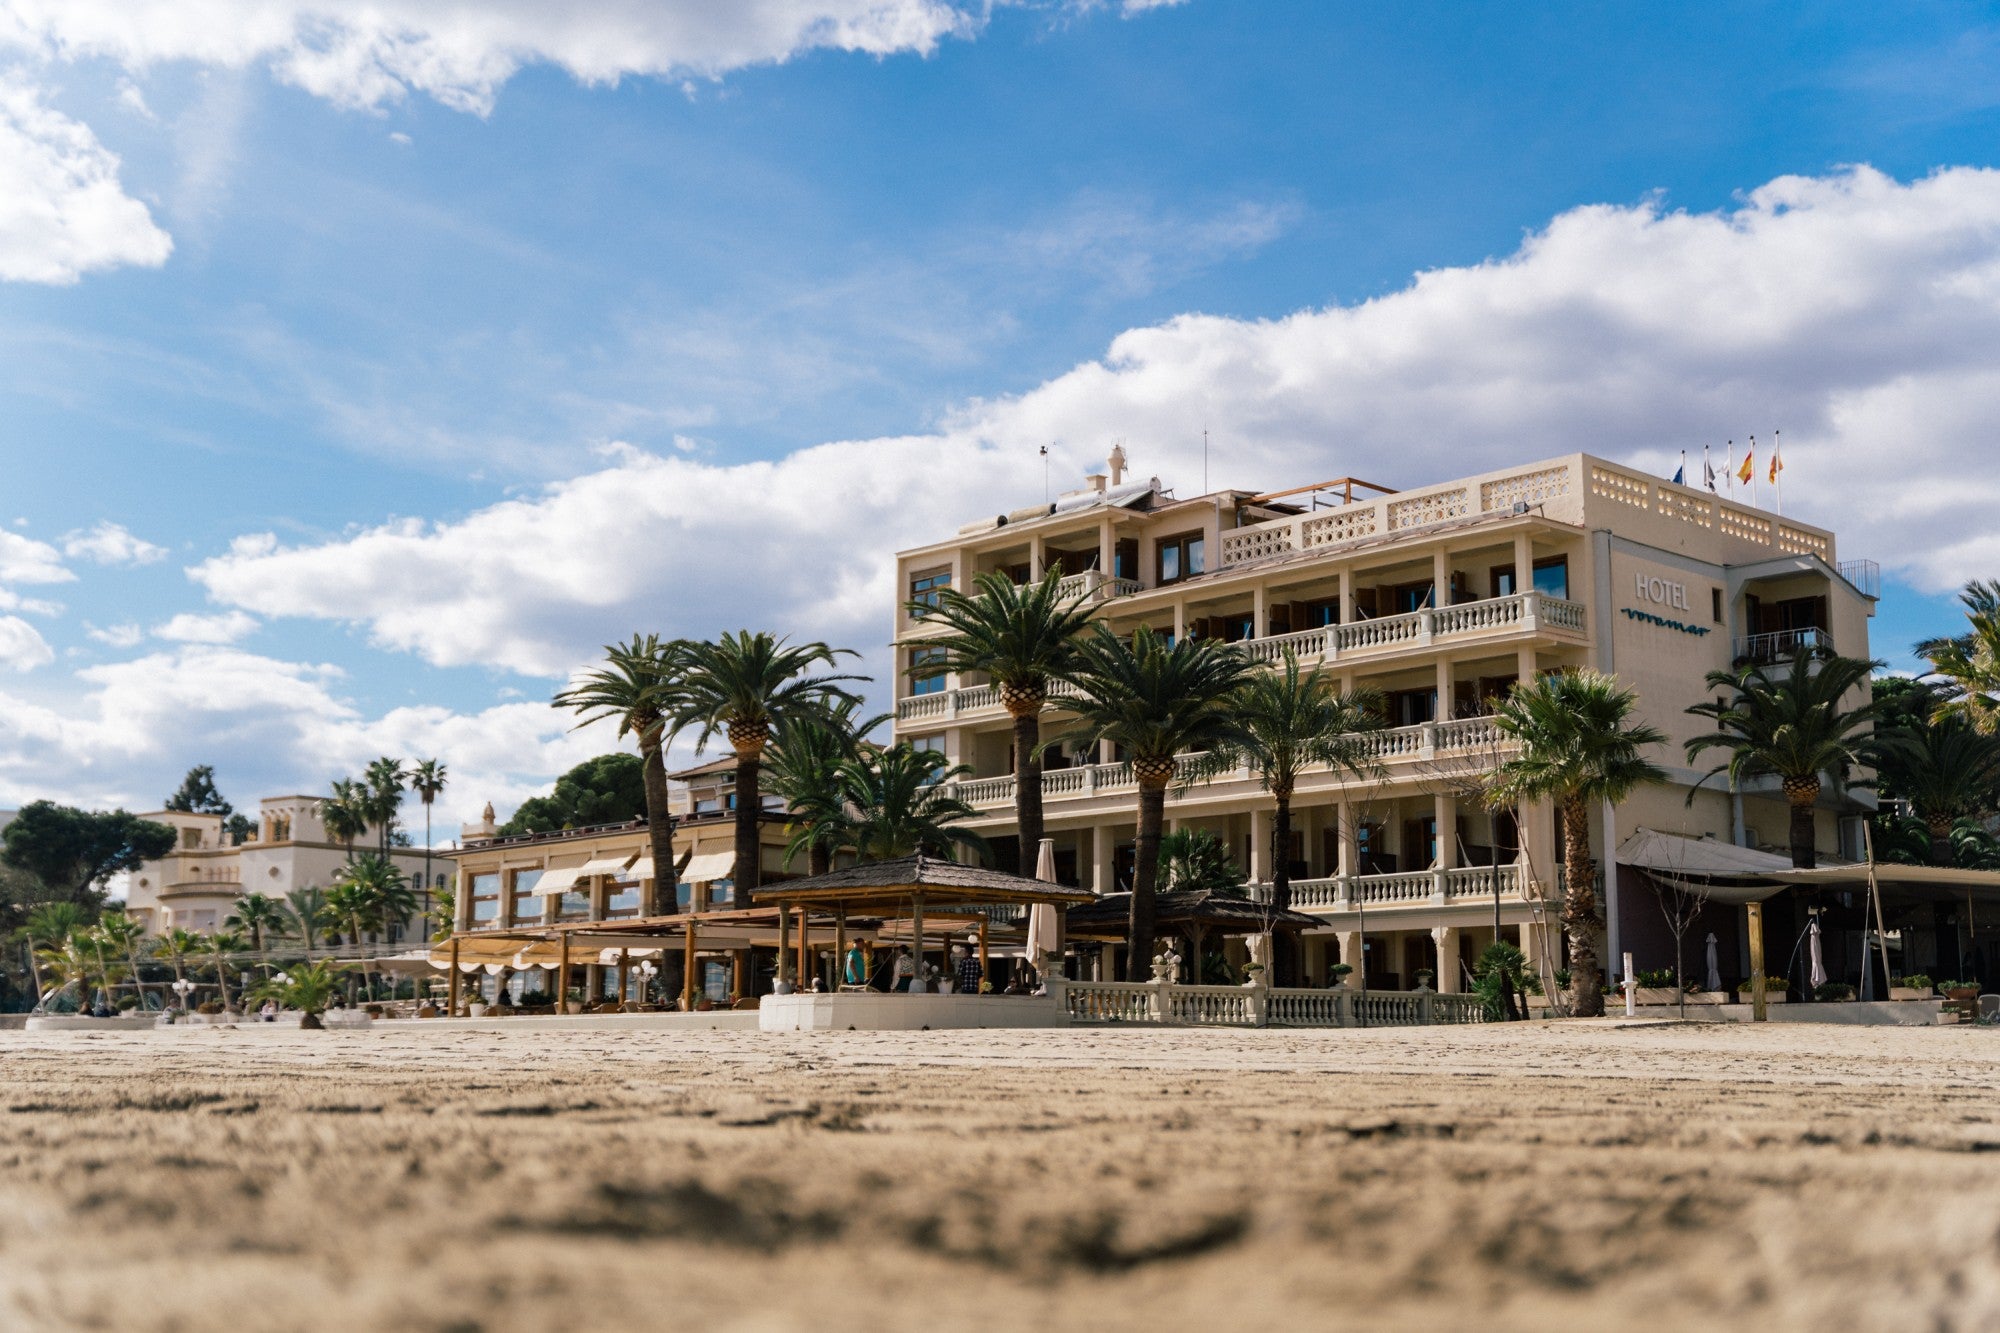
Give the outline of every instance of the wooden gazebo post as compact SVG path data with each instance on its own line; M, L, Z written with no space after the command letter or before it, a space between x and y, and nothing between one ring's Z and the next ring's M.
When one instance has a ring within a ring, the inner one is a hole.
M798 990L802 993L811 990L806 974L811 962L810 946L808 933L809 913L802 905L798 913L797 955L798 963Z
M559 960L556 978L554 1011L558 1014L567 1014L567 994L570 971L570 932L564 931L559 933Z
M684 974L682 1008L685 1013L694 1009L694 975L696 942L696 924L691 913L686 926L684 949Z
M776 979L782 982L788 978L787 963L787 955L790 945L789 936L790 920L788 904L781 900L778 904L776 965ZM795 974L791 979L796 980Z
M451 940L450 955L450 968L447 1017L456 1016L459 1008L461 992L460 951L460 940L455 934Z
M834 990L837 994L846 984L846 968L845 959L847 951L846 936L846 915L844 903L836 904L835 915L835 983Z
M925 967L923 898L921 894L912 895L912 928L914 961L916 970L912 982L912 990L922 981Z
M982 912L978 925L978 959L982 981L988 980L989 931L990 919Z
M628 998L630 967L630 949L621 949L617 970L617 979L619 1002L622 1009Z

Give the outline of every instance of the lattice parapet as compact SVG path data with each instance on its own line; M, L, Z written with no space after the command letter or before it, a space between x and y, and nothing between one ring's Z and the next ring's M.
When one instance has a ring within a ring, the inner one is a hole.
M1570 494L1571 474L1569 467L1557 467L1485 482L1480 486L1481 512L1511 511L1516 504L1536 505Z
M1430 493L1392 501L1388 505L1388 524L1391 530L1399 530L1442 522L1467 516L1471 512L1469 490L1462 487L1457 489Z
M1772 533L1772 523L1766 518L1722 504L1718 509L1718 526L1725 534L1764 544L1770 544Z
M1292 529L1288 523L1265 527L1254 527L1224 533L1221 540L1222 563L1228 565L1288 553L1294 549Z
M1378 506L1371 504L1342 510L1306 519L1300 526L1304 547L1312 548L1375 535L1379 527Z
M1819 534L1781 523L1778 526L1778 544L1781 550L1790 554L1812 554L1826 560L1830 554L1830 547L1826 538Z
M1652 488L1650 481L1594 465L1591 470L1591 493L1600 498L1610 499L1642 508L1648 508Z
M1714 511L1717 503L1710 497L1693 495L1665 487L1656 489L1656 508L1659 513L1704 529L1712 528L1715 522Z

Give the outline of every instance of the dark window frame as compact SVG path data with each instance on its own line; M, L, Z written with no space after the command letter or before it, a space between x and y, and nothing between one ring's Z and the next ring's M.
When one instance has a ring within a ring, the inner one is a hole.
M1205 546L1205 529L1196 529L1161 538L1157 541L1155 555L1156 586L1167 586L1206 573ZM1167 572L1169 552L1173 553L1175 572L1170 576Z

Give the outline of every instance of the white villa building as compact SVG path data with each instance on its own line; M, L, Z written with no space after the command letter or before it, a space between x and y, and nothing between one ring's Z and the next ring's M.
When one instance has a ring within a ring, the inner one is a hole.
M1674 781L1592 814L1592 844L1606 875L1610 962L1635 949L1643 966L1665 965L1665 926L1645 877L1610 854L1637 830L1774 850L1787 844L1787 810L1776 789L1701 788L1679 745L1702 723L1683 710L1706 697L1705 673L1748 661L1778 661L1811 644L1866 658L1876 579L1871 563L1840 564L1831 531L1579 453L1403 492L1349 479L1264 493L1232 489L1181 499L1153 480L1128 481L1116 451L1107 472L1051 503L971 522L943 540L900 553L892 635L898 651L894 735L973 768L959 786L1005 869L1033 868L1014 846L1011 727L993 686L938 671L926 639L942 632L903 607L992 570L1026 581L1058 568L1112 627L1234 640L1267 663L1286 650L1386 699L1389 725L1373 741L1382 773L1363 782L1327 771L1308 777L1296 795L1290 863L1294 907L1325 923L1306 937L1308 977L1341 960L1363 972L1369 987L1408 989L1419 969L1435 969L1439 990L1454 991L1495 930L1539 957L1560 948L1554 812L1529 808L1520 820L1484 809L1476 792L1504 748L1488 716L1492 702L1529 674L1584 666L1615 674L1637 691L1644 718L1673 738L1655 757ZM1108 752L1048 754L1044 812L1061 882L1108 893L1129 885L1137 794L1129 766ZM1200 826L1221 836L1256 884L1269 882L1270 800L1250 772L1168 794L1168 827ZM1828 795L1818 815L1818 846L1827 858L1854 855L1864 802ZM1734 917L1718 922L1726 971L1742 977L1748 956ZM1042 718L1045 738L1063 727L1060 696ZM1774 950L1783 947L1788 922L1771 920Z
M243 894L258 892L281 899L297 888L329 888L348 859L347 847L328 837L319 815L320 797L293 795L260 800L255 834L238 846L229 843L221 815L169 811L148 812L141 817L176 828L179 840L175 850L161 860L142 863L127 878L127 910L144 922L149 936L173 927L205 932L219 929ZM432 895L452 883L452 863L444 857L432 857L430 884L425 884L425 857L421 848L391 848L391 860L408 877L422 904L426 888ZM427 938L415 920L391 929L389 943ZM372 830L355 844L363 852L375 845L376 833Z

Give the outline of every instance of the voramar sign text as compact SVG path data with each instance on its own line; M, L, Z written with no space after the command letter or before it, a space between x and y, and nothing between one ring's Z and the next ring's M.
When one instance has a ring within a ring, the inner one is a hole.
M1629 607L1621 609L1622 614L1631 619L1696 636L1704 636L1711 632L1712 626L1690 624L1676 620L1669 619L1644 611Z

